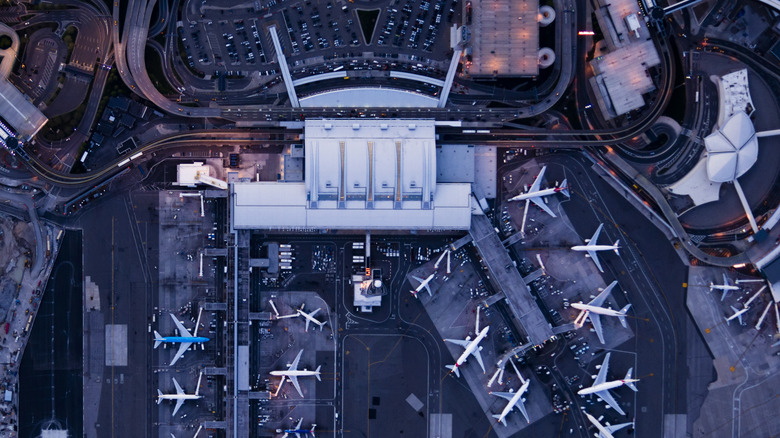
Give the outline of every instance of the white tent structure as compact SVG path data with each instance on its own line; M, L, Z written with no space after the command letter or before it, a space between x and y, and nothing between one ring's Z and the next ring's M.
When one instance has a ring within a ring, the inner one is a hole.
M749 116L743 112L738 112L732 116L717 130L704 139L707 156L707 171L709 179L714 182L732 182L748 171L757 160L758 150L758 143L755 130Z
M737 179L747 172L757 160L758 150L758 142L753 123L745 112L740 111L729 117L718 129L704 139L707 156L707 173L710 180L714 182L733 182L754 233L758 233L758 227L747 200Z

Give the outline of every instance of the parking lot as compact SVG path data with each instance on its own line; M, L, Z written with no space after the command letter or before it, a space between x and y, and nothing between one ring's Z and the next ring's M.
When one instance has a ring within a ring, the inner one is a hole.
M377 19L371 35L364 35L358 13L359 7L351 3L335 1L306 1L292 2L272 0L244 8L232 8L231 2L226 1L206 4L203 0L190 0L186 5L178 31L184 58L191 68L208 74L245 75L256 72L263 76L276 76L281 73L273 62L275 54L268 27L276 26L282 48L294 73L298 77L324 72L360 67L368 69L397 69L433 73L443 76L446 66L436 64L447 61L449 47L449 26L459 21L461 7L458 0L409 0L401 4L395 0L379 2L371 9Z

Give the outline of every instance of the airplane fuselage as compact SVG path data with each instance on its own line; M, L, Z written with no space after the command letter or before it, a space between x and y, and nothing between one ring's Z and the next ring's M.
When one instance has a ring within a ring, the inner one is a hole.
M614 436L605 428L599 423L597 419L590 414L589 413L585 413L585 414L589 420L599 431L603 436L605 438L614 438Z
M504 409L502 411L498 420L498 421L503 423L505 418L512 410L520 400L522 396L526 391L530 383L530 380L527 380L515 394Z
M517 195L507 200L510 202L513 201L520 201L536 197L542 197L554 194L562 191L566 189L565 187L555 187L531 192L523 193Z
M709 286L712 291L714 289L726 291L732 291L739 290L740 288L736 286L728 285L714 285L714 284Z
M473 339L470 343L464 350L464 352L460 355L455 364L455 367L458 367L464 363L473 352L479 347L479 343L485 338L489 330L489 326L485 326L481 331L476 338Z
M309 314L300 310L298 310L299 314L305 318L305 319L310 321L311 322L319 325L321 322L316 319Z
M286 370L284 371L272 371L269 373L273 376L295 377L299 377L314 376L319 374L319 371L301 370Z
M619 247L616 245L578 245L570 248L575 251L601 251L614 250Z
M591 394L602 391L613 389L624 385L628 383L638 382L638 379L625 379L621 380L617 380L603 383L587 388L578 391L578 395L586 395Z
M609 309L601 307L588 305L583 303L572 303L571 306L572 307L579 310L583 310L587 311L601 315L610 316L625 316L627 313L617 310Z
M204 397L202 395L186 394L163 394L158 396L159 399L168 400L194 400L199 399Z
M730 321L736 318L737 318L749 310L749 308L745 308L743 309L738 311L731 316L727 318L726 317L726 321Z
M160 342L171 343L204 343L209 341L211 339L204 337L188 337L171 336L167 337L163 337Z

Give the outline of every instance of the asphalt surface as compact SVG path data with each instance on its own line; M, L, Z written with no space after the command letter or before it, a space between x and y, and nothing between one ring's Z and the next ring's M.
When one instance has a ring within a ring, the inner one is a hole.
M82 347L80 334L82 323L82 269L81 232L68 232L63 239L61 249L46 287L22 362L19 386L20 437L38 437L44 428L67 430L69 435L81 435L82 425Z
M687 313L684 303L684 286L687 270L664 236L637 211L589 170L590 164L578 157L562 154L546 155L541 161L549 165L548 176L551 180L562 180L566 175L572 187L572 200L562 204L580 236L587 239L600 222L606 225L601 237L606 241L613 241L620 237L623 246L620 258L610 254L600 258L606 272L604 276L605 283L617 278L622 289L627 291L627 298L633 305L629 324L636 337L618 348L635 353L635 374L644 380L638 386L637 401L628 417L635 418L638 436L661 436L666 414L685 414L688 410L686 398L686 356L688 337ZM616 375L629 367L618 360L611 368ZM545 350L550 353L563 351L563 346L555 346ZM576 424L583 426L588 424L579 417ZM620 418L608 418L613 423ZM567 168L563 174L560 166ZM655 387L659 390L646 390Z

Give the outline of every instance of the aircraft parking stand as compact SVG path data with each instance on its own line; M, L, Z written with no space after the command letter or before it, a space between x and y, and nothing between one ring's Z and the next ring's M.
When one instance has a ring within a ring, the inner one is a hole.
M185 402L173 418L171 414L176 402L165 400L152 408L154 422L158 424L157 431L160 437L191 435L198 426L207 422L216 427L224 427L223 388L227 378L218 371L225 367L223 338L225 329L223 325L224 311L219 310L220 291L217 284L222 277L221 268L214 263L225 258L204 257L201 277L200 254L206 246L218 246L213 223L217 221L215 211L216 201L207 201L201 218L201 205L199 197L179 197L180 191L160 191L158 203L159 219L159 239L158 292L153 307L154 320L150 325L149 342L153 374L148 403L155 403L157 388L167 394L176 392L171 378L175 378L186 394L195 393L199 372L204 371L199 392L205 398ZM179 336L170 314L174 314L192 334L200 307L204 307L196 335L208 337L210 341L200 345L194 344L173 366L169 366L178 348L178 344L162 344L153 350L153 330L164 336Z
M509 332L498 311L482 307L480 314L480 328L490 325L490 329L486 338L479 345L483 347L481 354L486 371L484 375L476 359L472 356L459 368L461 375L460 380L464 378L499 438L513 436L528 425L519 410L513 411L507 418L507 427L496 422L491 415L500 413L507 403L505 399L490 395L488 391L506 391L518 389L520 384L510 364L506 367L503 386L494 381L491 388L486 387L490 377L495 373L499 355L497 349L504 350L513 346L507 335ZM423 289L418 295L428 314L433 321L441 337L455 339L464 339L469 335L474 338L476 307L484 302L484 297L471 298L470 291L478 288L478 282L481 278L475 270L473 264L468 262L461 264L460 260L453 257L452 271L447 280L442 280L447 271L440 266L438 275L431 282L432 298ZM525 396L527 410L532 423L553 411L546 391L533 372L518 366L524 378L531 379L529 389ZM425 278L433 272L434 259L412 272L416 277ZM447 347L453 356L447 364L452 364L463 352L463 347L446 342ZM447 378L458 379L452 372ZM441 373L446 374L447 370L442 368ZM411 285L417 285L416 281L412 280ZM440 394L445 399L448 394Z

